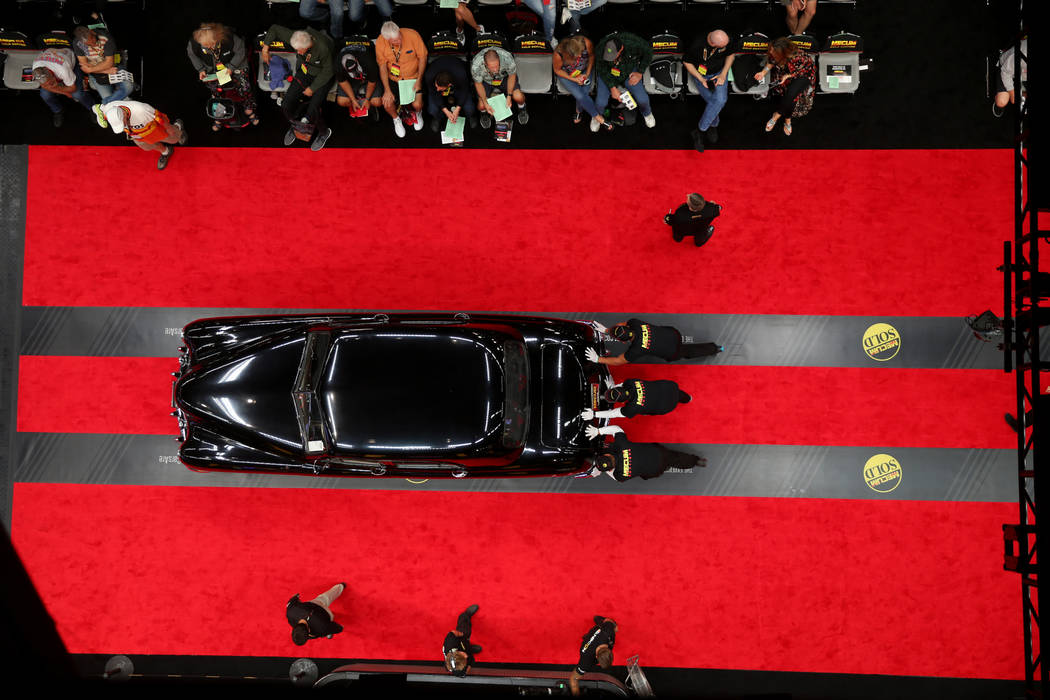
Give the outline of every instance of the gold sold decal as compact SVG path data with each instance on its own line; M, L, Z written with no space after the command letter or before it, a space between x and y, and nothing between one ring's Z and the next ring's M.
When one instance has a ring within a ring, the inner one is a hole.
M892 360L898 353L901 346L901 336L895 327L885 323L876 323L867 328L862 337L862 346L865 352L871 359L882 362Z
M870 458L865 464L863 471L863 476L869 488L880 493L888 493L896 489L902 481L903 471L899 461L890 455L886 454L877 454Z

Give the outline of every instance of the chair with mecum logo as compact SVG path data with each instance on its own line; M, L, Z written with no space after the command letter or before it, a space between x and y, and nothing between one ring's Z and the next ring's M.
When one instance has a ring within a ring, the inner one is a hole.
M518 82L521 90L527 94L546 94L552 92L553 84L552 53L542 32L534 31L517 37L514 42L513 54L517 65Z
M0 55L3 59L3 84L5 88L15 90L37 90L40 85L33 79L32 68L32 63L40 52L38 48L31 44L27 36L21 32L0 30Z
M653 54L653 59L643 74L643 83L647 93L655 95L668 95L673 99L677 99L682 92L684 85L683 51L681 38L676 33L665 31L652 37L650 43Z
M821 93L852 94L858 90L861 72L866 68L861 62L862 40L858 35L843 31L828 37L817 59L818 88Z
M756 80L754 76L762 70L768 62L768 54L770 43L768 36L759 32L751 32L740 37L731 50L736 56L730 71L730 78L731 94L743 94L750 95L757 100L765 98L770 90L770 79L768 74L763 74L760 80Z

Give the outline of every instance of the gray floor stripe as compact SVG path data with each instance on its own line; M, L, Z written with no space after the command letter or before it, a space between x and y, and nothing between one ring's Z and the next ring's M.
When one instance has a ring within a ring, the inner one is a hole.
M620 484L604 476L594 479L549 478L430 481L419 486L399 479L353 479L267 476L252 474L202 474L189 471L177 461L177 441L163 436L19 433L19 455L14 471L15 481L100 484L358 489L416 489L469 492L589 493L909 500L957 500L1006 502L1016 500L1015 451L999 450L744 445L672 445L678 449L706 456L707 468L667 473L657 479ZM880 452L890 454L900 466L902 475L891 492L881 493L869 486L865 476L865 463Z
M726 352L714 358L693 361L697 363L772 366L900 367L1001 369L1003 357L994 344L978 342L961 318L756 315L650 314L547 314L538 314L578 319L594 318L608 325L634 315L655 323L673 325L700 341L713 340L726 346ZM24 307L22 313L21 355L174 356L180 341L181 328L190 321L208 316L284 313L303 313L307 310L277 309L186 309L69 307ZM898 330L903 341L898 355L883 363L867 357L861 344L864 331L874 323L888 323Z

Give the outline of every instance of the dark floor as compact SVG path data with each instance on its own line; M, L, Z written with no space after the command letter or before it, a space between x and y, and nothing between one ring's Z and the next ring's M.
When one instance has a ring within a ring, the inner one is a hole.
M772 110L747 96L732 96L722 115L719 148L958 148L1010 146L1010 120L993 118L986 94L987 57L1012 41L1006 1L994 0L990 9L982 0L929 0L891 3L859 0L857 8L822 3L810 30L820 41L842 28L860 34L872 69L863 73L857 95L818 95L811 115L798 120L791 138L777 130L767 136L762 127ZM185 45L199 21L219 20L237 28L242 35L253 36L275 22L302 27L295 5L267 5L264 0L147 0L110 3L104 13L119 45L131 49L132 67L144 63L140 98L185 121L194 145L279 146L286 126L274 102L261 97L262 126L239 133L212 133L204 109L206 95L185 55ZM611 134L591 134L586 123L572 125L572 98L531 95L528 102L532 119L527 126L515 129L511 148L691 148L690 134L703 104L695 95L675 100L665 96L653 98L657 128L628 127ZM775 37L786 33L782 10L694 5L609 6L583 19L585 32L596 39L609 30L627 27L644 36L675 28L687 41L718 27L734 32L757 30ZM0 91L1 141L5 143L114 145L122 138L100 128L74 104L62 129L52 128L46 106L31 91ZM333 103L328 116L334 131L329 147L436 147L439 138L428 130L397 140L386 116L379 124L338 114ZM63 19L57 17L50 2L4 3L0 13L0 27L34 36L49 29L72 29L72 16L96 4L69 2ZM424 33L453 28L451 13L426 7L397 7L394 20ZM503 9L489 7L478 10L478 19L489 29L506 27ZM468 133L467 146L508 148L480 130ZM379 17L373 8L367 15L367 34L378 35Z

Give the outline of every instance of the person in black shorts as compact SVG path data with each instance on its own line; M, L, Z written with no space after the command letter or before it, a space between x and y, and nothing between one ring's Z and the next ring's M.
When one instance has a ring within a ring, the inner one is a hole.
M474 655L482 652L482 646L470 642L471 630L471 618L479 609L478 604L473 604L460 614L457 620L456 627L446 635L443 645L443 651L445 666L450 673L457 676L464 677L475 660Z
M286 617L292 628L292 640L297 645L304 645L308 639L323 637L329 638L343 631L343 627L334 621L334 616L330 608L331 604L341 595L345 588L345 583L338 583L330 589L309 602L302 603L298 593L289 600L286 606Z
M610 388L605 393L605 399L612 403L623 403L623 406L604 411L584 410L581 415L582 420L624 418L632 418L638 415L664 415L669 413L681 403L689 403L691 399L690 395L680 389L676 382L669 380L650 380L628 379Z
M591 322L600 333L627 344L628 348L620 356L600 357L593 348L587 348L585 352L586 358L591 362L612 366L619 366L629 362L648 361L655 358L672 361L715 355L723 351L724 347L715 343L694 343L691 338L685 339L678 330L670 326L657 326L632 318L609 329L596 322Z
M636 443L629 441L622 428L618 426L608 426L600 429L594 426L587 426L585 430L587 437L593 439L601 435L616 435L612 442L604 446L595 458L589 476L597 476L601 473L605 473L621 483L637 476L645 480L660 477L668 468L687 469L695 467L706 467L706 459L693 454L672 450L658 443Z
M693 236L695 245L699 247L703 245L710 239L714 232L713 220L721 214L722 206L705 200L703 196L698 193L690 193L685 202L664 217L664 222L671 227L673 239L677 242L681 242L685 236Z
M617 625L611 618L595 615L593 619L594 625L582 638L578 664L573 669L569 677L570 690L573 696L578 696L580 692L578 681L584 674L594 671L599 668L607 670L611 667L613 659L613 649L617 629Z

